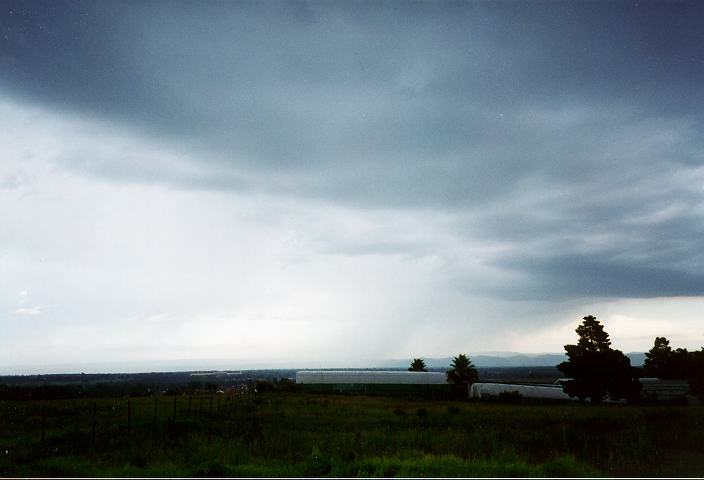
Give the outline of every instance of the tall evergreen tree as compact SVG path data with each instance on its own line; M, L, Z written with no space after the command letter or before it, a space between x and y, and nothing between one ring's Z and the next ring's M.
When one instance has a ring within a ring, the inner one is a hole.
M656 337L652 348L646 353L643 368L645 375L650 377L667 378L669 373L670 365L672 362L673 352L668 340L664 337Z
M688 378L690 388L690 392L698 396L702 400L704 400L704 346L698 351L694 351L690 353L690 366Z
M704 347L698 351L690 352L686 349L680 348L673 350L669 345L669 341L664 337L656 337L654 344L650 351L646 353L646 359L644 363L644 372L647 376L651 376L666 380L687 380L692 394L704 399Z
M573 397L578 397L581 401L589 398L591 403L598 404L608 397L612 399L634 399L639 392L640 384L637 379L637 369L630 367L630 359L620 351L612 349L608 333L597 319L591 315L583 318L583 323L575 329L579 337L576 345L565 345L568 361L560 363L557 367L571 379L563 384L564 392Z

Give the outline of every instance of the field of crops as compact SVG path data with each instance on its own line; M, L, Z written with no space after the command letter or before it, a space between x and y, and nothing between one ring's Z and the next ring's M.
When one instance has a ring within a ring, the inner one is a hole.
M0 476L600 476L704 476L704 406L662 406L512 405L484 402L416 400L402 398L269 392L257 397L158 397L125 399L29 401L0 401Z

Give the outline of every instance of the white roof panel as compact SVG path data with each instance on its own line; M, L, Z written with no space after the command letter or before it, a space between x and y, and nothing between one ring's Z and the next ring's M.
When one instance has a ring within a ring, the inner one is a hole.
M397 371L351 371L344 370L340 371L300 371L296 373L296 383L303 384L447 384L446 374L441 372L419 372Z

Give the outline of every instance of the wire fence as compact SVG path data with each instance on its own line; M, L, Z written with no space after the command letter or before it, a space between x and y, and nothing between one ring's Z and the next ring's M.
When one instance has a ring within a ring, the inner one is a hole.
M236 394L217 394L143 397L110 399L94 399L21 401L0 401L0 445L4 448L24 447L39 444L44 447L68 437L75 443L89 443L94 446L104 443L129 442L137 438L197 430L202 422L219 423L248 422L253 418L256 398L252 391Z

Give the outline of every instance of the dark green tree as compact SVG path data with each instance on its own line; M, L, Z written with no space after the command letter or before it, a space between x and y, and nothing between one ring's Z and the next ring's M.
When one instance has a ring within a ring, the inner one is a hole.
M569 360L558 365L558 369L571 379L563 384L564 392L573 397L578 397L581 401L589 398L591 403L598 404L607 398L632 400L637 398L640 387L637 370L630 365L630 359L619 350L612 349L608 334L600 323L595 317L591 315L583 318L582 324L576 329L579 339L577 345L564 345Z
M704 399L704 347L698 351L690 352L686 349L678 348L672 351L666 338L662 337L656 337L653 348L646 355L646 359L644 363L644 372L647 376L651 376L666 380L687 380L692 394Z
M645 359L643 369L645 376L661 378L668 378L669 371L671 367L673 352L668 340L664 337L656 337L654 341L654 346L645 355Z
M698 351L694 351L690 353L690 365L688 379L691 394L697 395L700 399L704 400L704 346Z
M650 351L646 353L646 357L643 369L645 375L669 380L680 379L688 379L693 355L685 349L679 348L674 350L670 347L669 342L665 337L656 337L654 344Z
M466 397L470 385L478 380L478 372L468 357L464 354L460 354L453 358L450 366L451 368L446 372L448 381L457 385L458 395Z
M686 349L678 348L674 350L667 374L667 376L662 378L675 379L689 379L691 375L690 371L692 366L693 352L691 353Z
M414 358L410 365L408 369L408 371L419 372L427 372L427 367L424 360L420 358Z

